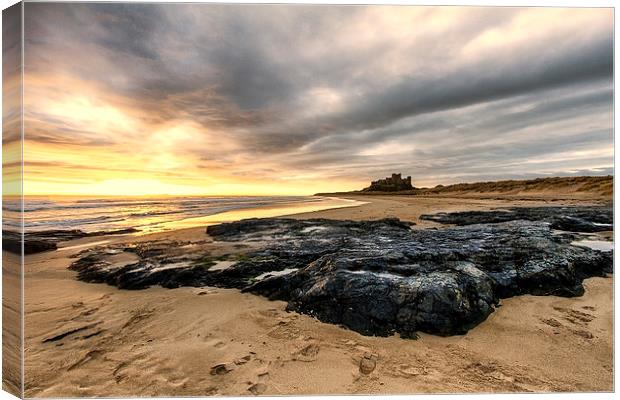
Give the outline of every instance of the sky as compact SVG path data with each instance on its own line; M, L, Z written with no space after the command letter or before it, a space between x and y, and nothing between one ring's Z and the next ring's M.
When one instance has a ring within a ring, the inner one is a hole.
M25 3L24 139L26 194L148 195L161 194L186 195L302 194L360 189L373 180L398 172L411 176L414 186L551 176L613 174L613 9L257 5Z

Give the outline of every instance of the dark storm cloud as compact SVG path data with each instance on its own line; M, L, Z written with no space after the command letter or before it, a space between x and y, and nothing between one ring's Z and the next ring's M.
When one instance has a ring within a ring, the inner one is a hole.
M237 144L237 152L303 170L324 170L327 166L343 176L375 175L375 170L412 168L429 179L443 169L437 160L453 160L446 174L459 170L475 172L474 164L488 167L500 159L536 173L582 169L578 150L594 146L600 156L586 158L605 171L612 163L611 108L613 97L613 37L612 10L600 9L553 10L486 8L440 8L324 6L251 6L159 4L62 4L28 3L26 25L27 71L40 72L50 69L72 74L128 100L124 105L143 111L145 120L161 123L182 119L198 122L208 132L216 131ZM59 129L46 135L42 128L32 138L53 143L55 136L81 135L61 122L50 118L47 123ZM542 172L526 163L528 157L554 159L555 155L568 152L574 155ZM388 162L379 161L391 151L380 144L399 140L415 149L398 154ZM218 155L215 148L178 149L211 160L228 160L230 155ZM105 144L117 138L101 138L99 142L85 129L83 142ZM570 132L562 131L562 121L574 121ZM474 139L479 146L463 146ZM365 151L379 145L375 153Z
M507 62L496 63L488 60L476 65L460 69L442 77L425 81L423 78L411 77L375 96L367 96L360 106L353 109L350 117L343 117L341 121L354 121L358 128L378 126L408 116L460 107L535 91L592 80L610 78L613 72L613 41L611 35L604 40L576 49L574 53L560 54L541 54L539 60L534 63L528 56Z
M22 46L21 33L22 29L21 20L21 4L16 4L3 11L2 44L3 59L2 64L3 94L3 98L4 102L2 111L3 117L3 132L2 139L4 146L12 142L18 142L21 138L21 96L20 94Z
M97 13L97 7L90 6L89 9L100 15L100 27L103 34L98 37L96 41L100 45L108 49L117 54L121 57L125 55L153 60L157 60L159 57L157 50L153 47L152 33L156 31L158 24L161 24L163 10L159 7L139 7L139 13L134 4L110 4L106 13ZM114 34L105 34L111 32Z
M343 135L330 136L307 149L318 152L334 149L350 148L357 138L359 150L369 145L380 143L387 140L401 140L413 139L416 135L441 133L465 136L469 140L491 138L509 134L526 128L539 126L556 121L569 121L580 115L599 115L604 112L611 113L613 104L613 89L604 84L590 89L579 87L575 94L573 90L567 91L556 91L552 95L541 99L538 95L523 96L505 101L493 102L473 113L458 114L450 113L433 113L406 120L399 124L392 124L386 127Z
M604 79L609 80L613 72L612 42L610 37L605 40L578 50L575 54L541 55L542 59L533 66L528 56L510 63L505 62L500 65L484 63L455 71L444 76L426 80L422 77L408 77L394 86L367 93L353 100L350 108L343 112L307 121L295 121L295 127L287 126L281 131L266 131L262 142L257 142L264 148L257 148L264 151L283 150L300 146L321 137L350 131L357 132L388 125L403 118L481 103L532 92L536 92L561 86L571 86L579 83ZM609 105L611 100L609 95L607 101Z

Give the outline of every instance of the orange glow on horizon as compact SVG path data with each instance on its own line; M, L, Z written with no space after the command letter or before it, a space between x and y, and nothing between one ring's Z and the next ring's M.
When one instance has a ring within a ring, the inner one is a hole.
M326 180L317 175L309 179L306 171L291 171L290 177L274 177L267 174L255 174L256 169L278 170L278 166L239 154L235 143L227 139L228 135L214 128L210 130L182 116L173 120L150 114L131 102L94 85L63 75L48 75L27 74L25 81L25 103L24 194L32 196L146 196L169 195L173 196L222 195L309 195L319 192L341 191L358 189L361 183L342 180ZM195 149L212 149L215 155L230 160L224 164L212 159L210 154L203 155ZM69 132L54 135L55 126L48 121L60 121ZM47 140L48 133L54 140Z

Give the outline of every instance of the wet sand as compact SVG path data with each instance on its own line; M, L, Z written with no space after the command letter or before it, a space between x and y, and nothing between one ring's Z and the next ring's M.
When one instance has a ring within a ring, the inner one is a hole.
M613 278L588 278L584 297L574 298L522 296L503 300L500 307L484 322L465 335L445 338L424 334L416 341L396 337L367 337L333 325L322 323L308 316L284 311L286 304L230 289L191 288L126 291L105 285L79 282L67 268L71 255L86 247L74 247L54 252L31 255L26 258L25 305L25 395L30 397L146 396L289 394L391 394L488 392L613 391ZM293 215L298 218L372 219L393 216L420 223L418 229L436 224L418 219L422 213L548 204L546 198L537 201L397 196L354 197L368 203L360 206ZM209 240L204 229L199 227L135 237L108 237L112 241L133 241L160 238L195 241ZM374 354L377 360L375 370L367 375L360 373L359 364L364 354ZM62 244L66 246L87 245L102 238L86 238ZM554 205L576 203L564 200L549 202ZM227 366L212 370L219 363Z

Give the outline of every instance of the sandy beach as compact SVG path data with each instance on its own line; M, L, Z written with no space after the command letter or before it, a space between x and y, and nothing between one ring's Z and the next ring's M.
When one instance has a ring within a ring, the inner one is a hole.
M25 273L25 396L34 397L142 396L332 394L401 394L424 393L613 391L613 278L592 278L585 281L586 292L582 297L570 298L526 295L503 300L491 317L464 335L445 337L423 334L416 340L387 337L370 337L299 314L285 311L286 303L230 289L198 288L122 290L103 284L90 284L75 280L75 273L67 269L72 256L103 238L90 237L63 243L60 250L26 256ZM421 214L465 210L477 210L526 205L594 204L595 200L556 200L542 196L533 200L514 199L395 196L352 196L364 205L292 215L293 219L317 217L360 220L394 217L417 223L415 230L439 225L418 219ZM110 236L103 239L111 242L152 240L156 238L209 242L203 226L140 236ZM359 372L360 359L370 352L377 359L375 371L367 375ZM227 371L212 373L212 367L227 363Z

